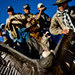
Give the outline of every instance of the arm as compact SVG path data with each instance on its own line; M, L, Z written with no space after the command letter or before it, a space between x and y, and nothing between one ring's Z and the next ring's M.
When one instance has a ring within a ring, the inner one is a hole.
M61 28L61 26L59 24L60 21L57 20L55 16L52 18L50 29L49 27L49 29L52 35L53 33L53 35L66 34L66 36L69 32L69 29L65 29Z
M51 34L56 35L62 34L61 33L62 29L60 29L59 24L55 17L56 16L54 16L51 21L51 24L49 29Z
M6 21L5 30L11 29L10 28L9 24L10 26L10 20L9 17Z
M17 21L24 22L26 18L25 17L23 14L16 14L15 16L14 14L14 19Z
M37 20L40 19L42 11L46 8L44 7L40 8L39 7L39 11L40 11L38 15L37 16Z

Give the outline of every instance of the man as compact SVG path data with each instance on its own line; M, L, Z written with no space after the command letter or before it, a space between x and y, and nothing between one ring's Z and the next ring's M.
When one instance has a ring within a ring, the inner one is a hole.
M31 13L30 12L30 6L27 4L25 4L23 8L24 8L24 10L25 14L24 14L26 18L26 28L30 27L30 26L35 24L35 17L37 16Z
M10 6L8 6L7 11L7 12L9 16L9 18L7 18L5 27L7 31L8 30L9 30L11 35L13 39L13 42L17 37L19 39L18 29L22 28L24 26L25 16L21 14L16 14L14 13L14 9Z
M56 3L57 4L53 4L58 6L58 9L56 13L53 17L51 22L50 31L51 33L55 35L64 34L68 34L69 33L69 29L72 29L75 33L75 26L74 28L75 22L74 24L75 16L75 8L74 7L70 7L68 6L68 2L72 1L70 0L57 0Z
M37 32L39 28L37 18L36 20L36 15L35 15L31 13L30 12L30 6L27 4L25 4L23 8L24 8L24 10L25 14L24 14L26 18L25 22L26 24L25 23L28 33L29 31L30 35L37 38L38 37L38 33Z
M49 27L50 32L54 35L58 35L65 34L66 36L69 35L70 31L71 31L75 32L75 21L74 23L75 17L75 7L70 7L68 6L68 2L72 1L70 0L57 0L55 4L52 5L57 5L58 7L56 14L54 15L52 19L50 29ZM66 61L63 61L63 65L62 65L66 72L69 74L72 64L73 58L74 57L71 53L63 58L66 58L64 60ZM66 50L66 51L68 50L64 47L63 51L64 50ZM68 38L67 41L69 41ZM72 53L71 49L70 50ZM71 46L70 48L72 48ZM65 53L67 54L69 53ZM70 37L69 36L69 38L70 38ZM65 42L65 41L64 40L64 42ZM75 43L74 42L74 44L75 44ZM67 46L68 46L68 45L67 44ZM74 45L74 47L75 47L75 46Z
M24 15L26 19L25 18L25 23L26 29L24 33L24 37L25 35L24 39L25 38L27 43L29 47L29 51L30 49L29 54L30 52L29 57L34 58L39 58L38 52L39 48L38 50L39 45L36 39L34 39L35 32L36 22L36 18L35 20L36 17L37 16L31 13L30 12L30 6L27 4L26 3L23 7L23 9L25 13Z
M48 15L43 12L47 9L46 8L42 3L39 3L37 6L37 7L39 11L39 13L37 13L37 18L39 21L41 32L45 32L43 31L46 30L49 28L50 24L50 20L51 20Z
M44 39L41 39L41 41L45 41L46 43L46 45L45 43L42 44L45 44L46 47L47 42L48 44L49 42L49 46L48 47L50 47L50 45L56 46L54 45L57 45L53 42L52 37L50 37L49 29L51 21L51 20L48 15L43 12L47 9L46 8L43 4L44 3L38 3L37 7L39 11L39 13L37 13L37 17L36 17L39 22L40 28L39 33L40 31L40 36ZM47 32L49 33L47 34L49 35L45 36ZM55 47L51 48L51 49L55 49L53 48ZM48 38L49 37L51 38ZM51 44L50 43L51 41Z

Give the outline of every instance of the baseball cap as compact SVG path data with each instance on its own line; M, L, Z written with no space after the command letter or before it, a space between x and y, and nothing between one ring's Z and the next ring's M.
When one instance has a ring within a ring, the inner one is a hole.
M41 8L44 7L43 3L39 3L37 6L37 8Z
M25 9L29 10L30 8L31 7L27 4L26 4L22 7Z
M13 6L8 6L7 11L8 12L13 11L15 10L11 7Z

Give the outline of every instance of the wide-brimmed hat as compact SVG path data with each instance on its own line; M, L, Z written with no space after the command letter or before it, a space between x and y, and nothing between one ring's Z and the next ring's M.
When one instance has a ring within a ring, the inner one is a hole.
M73 0L57 0L55 4L52 5L58 5L62 3L69 2Z

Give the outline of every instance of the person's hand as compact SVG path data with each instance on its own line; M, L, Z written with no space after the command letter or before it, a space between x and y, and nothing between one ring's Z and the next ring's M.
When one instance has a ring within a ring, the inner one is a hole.
M61 33L62 34L66 34L66 36L69 32L69 29L64 29L66 30L62 30Z
M31 18L28 18L27 21L30 22L31 20Z
M41 11L42 11L46 8L44 7L38 9Z

